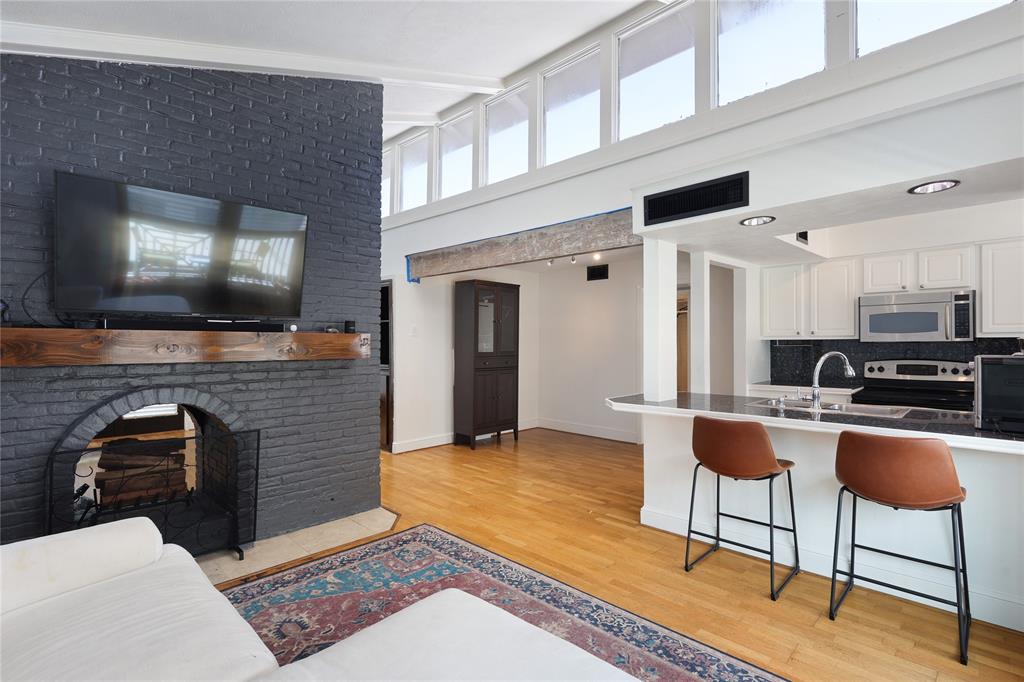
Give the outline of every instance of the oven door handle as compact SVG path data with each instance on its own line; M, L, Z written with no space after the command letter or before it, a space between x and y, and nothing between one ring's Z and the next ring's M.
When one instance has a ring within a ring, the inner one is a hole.
M951 322L950 318L951 314L951 304L945 304L945 316L944 320L945 328L945 338L948 342L950 339L950 330Z

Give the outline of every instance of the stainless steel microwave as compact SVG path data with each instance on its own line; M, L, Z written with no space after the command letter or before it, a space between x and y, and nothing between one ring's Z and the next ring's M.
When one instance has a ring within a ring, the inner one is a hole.
M974 358L975 390L975 428L1017 433L1024 433L1024 355L979 355Z
M867 342L927 342L972 341L975 335L975 292L970 290L877 295L859 297L860 340Z

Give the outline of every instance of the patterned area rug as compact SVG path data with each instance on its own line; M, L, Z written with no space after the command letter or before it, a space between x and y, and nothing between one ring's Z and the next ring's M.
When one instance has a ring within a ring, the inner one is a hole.
M651 680L773 681L784 679L612 605L431 526L421 526L226 590L225 595L257 632L282 665L308 656L442 589L457 588L481 598L576 645L636 677Z

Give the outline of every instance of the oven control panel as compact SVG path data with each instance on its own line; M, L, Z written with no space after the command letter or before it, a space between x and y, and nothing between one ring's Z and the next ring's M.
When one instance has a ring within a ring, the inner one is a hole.
M922 360L882 360L865 362L863 377L874 379L959 382L974 382L972 363L963 362Z

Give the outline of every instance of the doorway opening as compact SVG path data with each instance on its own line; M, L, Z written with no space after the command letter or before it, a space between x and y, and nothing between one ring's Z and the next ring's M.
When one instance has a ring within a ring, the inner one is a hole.
M689 392L689 289L677 290L676 323L677 355L677 392Z
M712 341L709 346L710 392L716 394L732 395L736 392L734 386L734 366L735 362L734 343L734 271L730 268L711 264L709 275L709 330Z
M379 445L382 450L391 452L393 448L394 418L393 378L391 365L392 347L392 317L393 313L392 296L392 280L385 280L381 282L380 293L380 378L379 382L380 430Z

